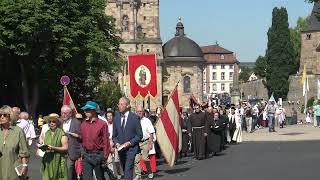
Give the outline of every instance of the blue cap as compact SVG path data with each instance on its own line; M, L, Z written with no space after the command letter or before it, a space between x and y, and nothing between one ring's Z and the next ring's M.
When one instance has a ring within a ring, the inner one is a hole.
M85 110L95 110L98 114L100 111L100 109L97 103L93 101L87 101L85 105L86 106L84 106L80 109Z

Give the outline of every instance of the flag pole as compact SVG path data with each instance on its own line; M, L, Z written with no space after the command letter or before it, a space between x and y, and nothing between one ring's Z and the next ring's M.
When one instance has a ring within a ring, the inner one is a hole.
M305 91L305 95L304 108L305 106L304 111L305 116L306 118L307 103L308 89L308 76L306 73L305 87L304 85Z
M170 99L171 99L172 96L174 91L178 86L179 82L180 84L180 79L175 86L175 87L172 91L169 97L168 96L168 100ZM166 107L168 103L168 102L169 101L167 101L165 105L163 106Z

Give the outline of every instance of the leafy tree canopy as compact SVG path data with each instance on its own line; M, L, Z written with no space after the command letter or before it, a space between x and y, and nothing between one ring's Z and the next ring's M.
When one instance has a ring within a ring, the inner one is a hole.
M116 82L108 81L110 82L105 82L100 85L99 86L96 93L96 99L98 103L102 108L102 109L113 108L117 107L118 102L119 100L123 95L121 91L120 87Z
M253 71L251 68L247 67L240 67L241 69L241 71L239 75L239 81L243 82L247 82L249 78Z
M289 75L296 72L296 64L295 62L293 44L290 38L290 35L287 10L284 7L278 8L277 7L273 9L272 16L272 25L268 31L268 43L266 53L266 60L267 64L266 75L266 85L270 96L273 92L276 99L281 98L286 99L289 89L289 85L288 81Z
M255 64L254 70L255 74L261 77L265 77L266 76L266 72L267 66L266 58L262 56L259 56L256 61Z
M13 64L12 74L18 78L21 90L17 90L15 93L20 94L22 89L23 102L26 109L30 112L35 112L39 98L47 98L57 99L58 93L62 88L59 82L60 76L66 74L73 80L70 86L70 92L73 96L75 102L82 102L88 95L93 92L93 88L100 82L100 76L102 72L111 73L120 65L119 56L119 47L121 40L117 35L117 31L115 27L113 18L105 15L105 10L106 4L105 0L84 0L80 1L72 0L57 0L53 1L47 0L1 0L0 5L0 59L7 64ZM42 103L47 101L41 99Z

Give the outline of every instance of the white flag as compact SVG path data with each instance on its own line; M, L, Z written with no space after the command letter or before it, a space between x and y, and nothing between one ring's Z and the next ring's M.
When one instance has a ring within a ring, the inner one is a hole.
M306 80L303 84L303 95L304 97L309 90L308 76L307 78L306 76Z

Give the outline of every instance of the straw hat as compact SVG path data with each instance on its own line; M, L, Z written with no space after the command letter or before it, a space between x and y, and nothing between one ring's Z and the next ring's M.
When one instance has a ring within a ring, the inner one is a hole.
M46 119L47 121L47 122L51 120L60 121L60 116L59 115L55 113L52 113L48 115Z

